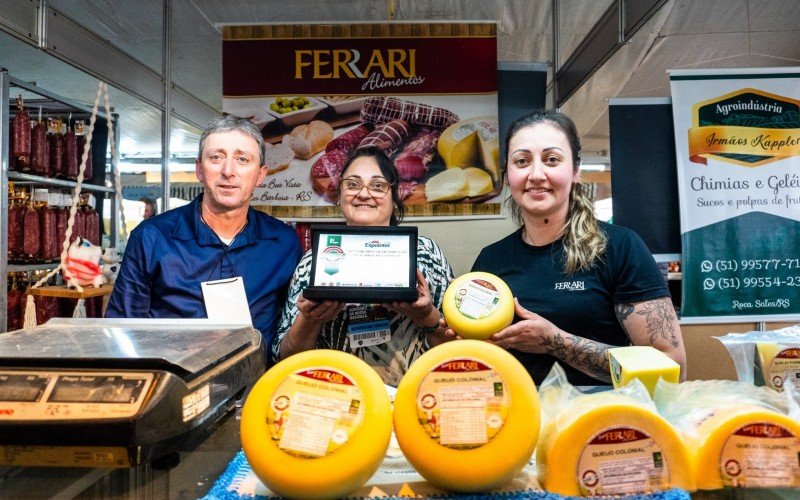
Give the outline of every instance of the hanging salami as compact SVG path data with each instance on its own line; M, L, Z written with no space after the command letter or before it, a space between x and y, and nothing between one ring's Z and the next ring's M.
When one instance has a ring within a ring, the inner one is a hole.
M63 143L61 133L55 133L48 136L49 150L49 158L50 166L48 170L50 177L61 177L63 170Z
M17 168L20 171L30 171L31 135L30 117L27 111L23 107L23 101L21 95L17 97L17 105L18 111L13 119L12 128L14 148L13 153L16 158Z
M8 220L8 259L13 260L18 259L22 253L22 239L23 215L25 211L25 207L23 203L24 198L14 191L13 184L9 182L9 197Z
M41 242L41 235L39 217L37 210L35 209L32 197L28 202L23 213L22 220L23 231L22 240L22 257L26 260L36 260L39 254Z
M67 223L69 218L70 202L70 196L65 194L56 194L55 198L57 199L56 206L57 210L56 215L56 234L57 232L56 240L59 256L63 250L63 243L65 239Z
M17 286L15 277L13 277L9 285L7 296L7 331L17 330L22 327L21 319L19 313L21 297L21 293Z
M49 172L49 147L47 139L47 133L46 126L40 119L33 127L31 131L31 141L30 170L32 174L44 176Z
M62 138L63 142L63 155L62 176L70 180L76 180L78 175L77 143L75 133L69 128Z
M39 255L40 259L48 262L56 259L59 255L57 237L57 209L50 204L50 193L46 190L37 190L37 209L39 213L40 228L42 241L41 242Z
M95 200L93 196L87 195L86 200L86 204L82 206L81 210L84 214L84 238L94 245L100 246L99 216L95 208L94 209Z

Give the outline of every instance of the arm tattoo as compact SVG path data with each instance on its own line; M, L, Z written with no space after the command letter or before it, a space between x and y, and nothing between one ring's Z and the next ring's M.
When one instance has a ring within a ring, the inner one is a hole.
M552 339L548 338L543 339L541 345L545 347L545 352L567 363L575 368L600 380L607 382L611 381L607 356L607 345L571 334L563 334L557 331Z
M668 299L656 299L641 304L641 309L635 313L645 317L647 332L651 345L660 337L667 341L674 347L678 347L680 343L677 338L674 326L675 315L674 309ZM629 303L621 303L615 305L615 311L619 322L626 334L630 337L629 331L626 327L624 322L630 315L634 313L634 305Z
M671 303L666 300L662 299L645 302L642 305L642 309L636 313L645 317L647 326L647 332L650 339L652 345L659 336L670 343L674 347L678 347L679 343L674 328L675 313Z
M624 321L633 313L634 309L633 304L627 303L619 303L614 305L616 315L619 322L623 330L630 339L630 335L625 326Z

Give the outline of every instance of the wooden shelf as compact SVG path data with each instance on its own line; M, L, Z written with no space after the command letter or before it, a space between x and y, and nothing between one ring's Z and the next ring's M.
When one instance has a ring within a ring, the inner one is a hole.
M35 288L28 288L26 292L31 295L38 296L56 297L63 298L84 299L102 296L106 296L111 294L113 290L113 285L105 284L98 288L91 287L84 287L82 292L78 292L77 289L69 289L65 286L46 286Z

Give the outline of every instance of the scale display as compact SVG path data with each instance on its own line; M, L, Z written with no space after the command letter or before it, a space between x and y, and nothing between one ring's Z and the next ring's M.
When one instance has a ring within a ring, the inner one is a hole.
M79 376L59 376L48 399L49 402L61 402L65 403L80 402L107 403L135 403L148 383L146 378L125 378L117 376L93 376L81 375Z
M0 373L0 421L11 419L18 420L97 419L130 417L138 412L154 379L153 373L141 372L134 372L121 375L117 373L81 371L77 372L9 371Z
M0 374L0 402L36 402L40 400L46 388L51 381L51 377L45 377L36 375L20 374L5 374Z

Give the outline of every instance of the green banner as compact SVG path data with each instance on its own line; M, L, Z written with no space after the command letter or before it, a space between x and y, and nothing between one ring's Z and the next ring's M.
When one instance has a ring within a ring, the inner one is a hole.
M682 318L743 318L761 320L795 319L800 313L800 73L800 68L751 70L702 70L670 71L677 157L682 243Z

